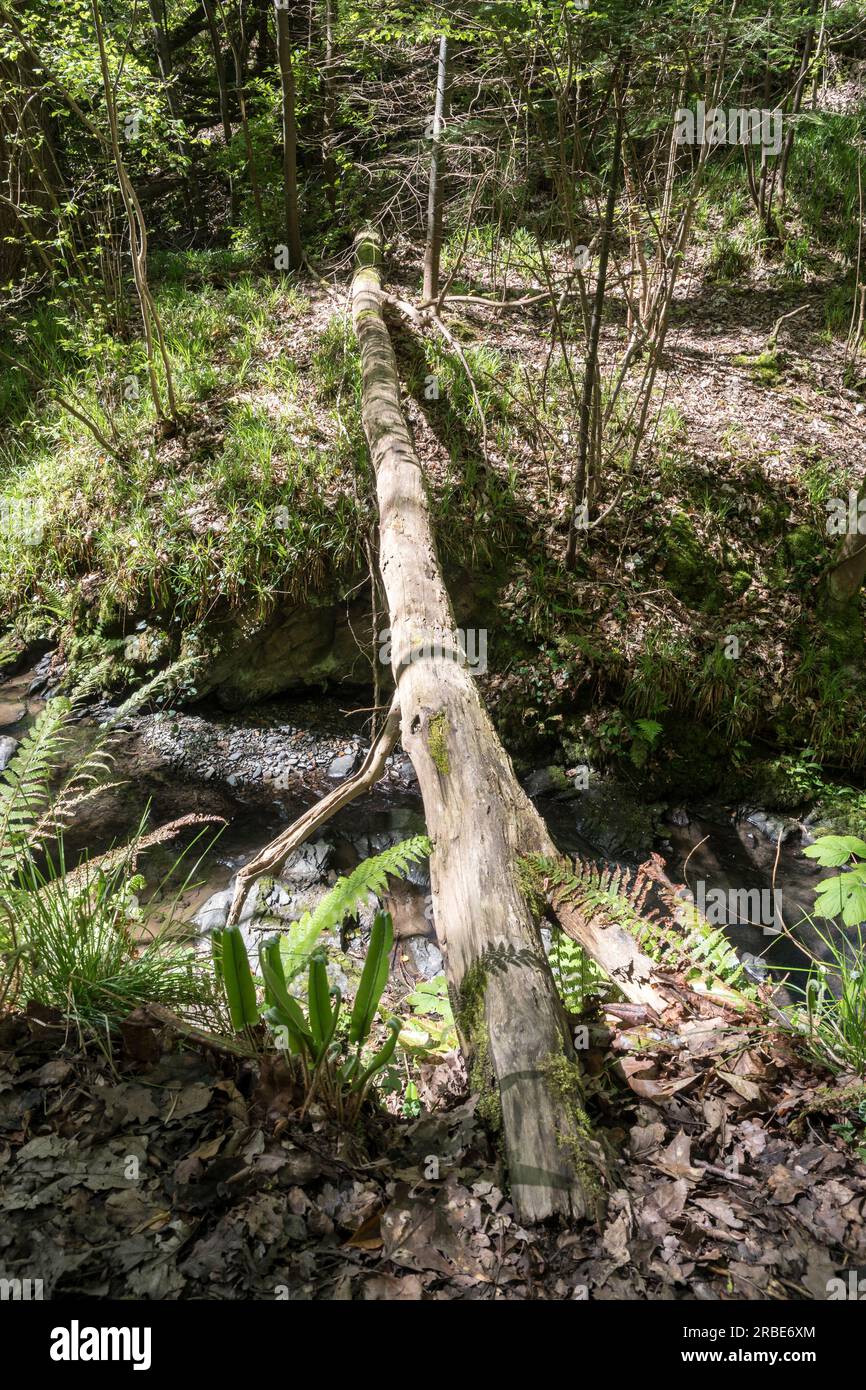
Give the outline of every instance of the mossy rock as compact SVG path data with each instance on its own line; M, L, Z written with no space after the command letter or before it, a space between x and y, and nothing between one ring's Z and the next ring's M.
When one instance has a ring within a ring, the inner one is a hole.
M706 546L695 530L692 522L686 513L674 513L667 525L664 540L663 574L674 594L688 606L710 612L717 611L723 597L716 567L708 558Z
M810 818L812 833L817 836L825 834L842 835L851 835L866 839L866 793L852 794L851 789L844 788L837 791L825 792L817 804Z
M753 582L753 576L751 572L744 569L738 568L730 575L729 581L729 586L734 597L739 597L747 591Z
M641 793L612 774L600 774L592 771L587 789L579 794L573 803L576 828L581 836L606 857L636 856L643 858L649 853L662 829L661 818L664 808L662 802L648 802Z
M741 802L747 802L768 810L780 812L797 812L810 802L810 795L788 759L783 758L761 759L731 774L727 789L731 797Z
M723 738L700 724L681 717L666 721L662 744L671 757L659 761L654 773L652 785L657 795L682 797L709 794L717 791L724 782L730 770L730 748Z

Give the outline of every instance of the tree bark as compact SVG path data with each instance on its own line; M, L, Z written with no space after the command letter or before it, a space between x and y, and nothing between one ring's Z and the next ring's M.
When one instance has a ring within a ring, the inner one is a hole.
M297 186L297 135L295 101L295 86L292 56L290 21L287 0L283 0L283 4L276 8L278 51L282 98L284 196L288 268L295 271L303 264L303 251L300 234Z
M575 563L578 525L577 518L579 510L583 506L587 487L588 461L590 447L593 394L596 382L600 334L609 256L622 156L625 94L628 70L627 65L619 91L612 163L599 255L599 260L580 406L578 456L575 473L573 502L569 528L565 568L572 569Z
M331 213L336 211L337 171L334 155L336 108L336 98L334 80L334 45L333 34L336 15L336 0L324 0L324 60L322 70L322 77L324 94L322 151L324 180L326 196Z
M844 537L827 578L827 595L832 605L843 606L850 602L858 593L866 577L866 535L854 531Z
M188 210L201 227L205 221L201 193L194 167L194 154L186 134L182 107L178 101L172 78L173 74L172 52L167 30L164 0L148 0L158 65L180 152L186 162L185 192Z
M442 138L443 129L448 113L449 83L449 68L450 62L447 36L442 36L440 41L432 139L432 149L428 196L427 233L424 268L423 297L425 301L432 301L438 296L442 235L443 209L443 189L445 173L445 154Z
M556 1215L594 1216L601 1205L603 1162L583 1110L578 1064L519 869L521 854L544 851L549 842L482 705L473 677L458 658L453 615L435 551L422 471L402 413L396 359L383 317L377 234L363 231L355 241L359 265L353 285L352 309L362 362L362 418L376 476L380 529L380 566L389 609L393 672L401 708L402 741L418 776L433 850L431 866L434 917L474 1089L480 1093L479 1112L503 1143L515 1207L524 1222Z

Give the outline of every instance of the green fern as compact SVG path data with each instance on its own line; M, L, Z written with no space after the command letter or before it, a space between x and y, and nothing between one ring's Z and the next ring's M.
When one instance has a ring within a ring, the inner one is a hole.
M581 914L603 928L615 924L628 930L648 957L665 970L682 972L692 987L717 992L720 988L751 999L757 993L722 929L708 924L694 907L676 899L650 865L631 870L621 866L607 866L576 859L572 867L541 857L530 857L525 861L536 879L540 874L550 886L564 893ZM568 958L566 985L579 993L579 960ZM648 907L648 899L655 884L658 888L666 911Z
M576 1013L582 1012L590 995L605 997L613 992L611 983L595 963L579 945L559 929L554 929L548 958L557 988L563 1002L570 1011Z
M415 836L387 849L380 854L362 861L348 876L340 878L311 914L307 911L281 940L280 948L287 974L291 977L302 971L321 934L336 928L371 895L380 896L385 891L389 877L405 878L410 865L428 856L432 847L426 836Z
M143 822L129 844L74 866L66 862L63 830L84 802L113 784L103 778L110 768L105 746L112 734L108 725L97 733L89 750L63 778L59 773L69 746L68 726L78 713L71 700L52 699L25 735L0 778L0 1006L8 999L15 1005L28 998L62 1008L70 1017L102 1027L144 1002L197 1006L208 997L210 982L194 952L168 941L153 940L142 948L129 930L137 911L136 894L145 883L134 872L137 855L149 846L161 843L182 828L214 819L192 815L145 834Z
M67 700L55 699L48 704L25 735L7 767L0 776L0 881L12 873L23 849L33 844L36 837L36 828L49 803L49 780L68 742L66 734L71 708Z
M749 981L743 966L721 927L713 927L702 918L695 907L685 904L680 921L645 920L636 934L640 946L655 963L671 971L682 971L691 987L702 984L706 990L715 990L719 984L746 997L753 997L757 991Z

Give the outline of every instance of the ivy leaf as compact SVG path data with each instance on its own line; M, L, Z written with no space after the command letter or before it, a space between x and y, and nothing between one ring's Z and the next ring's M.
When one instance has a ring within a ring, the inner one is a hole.
M866 842L857 837L827 835L819 838L814 845L807 847L804 851L805 856L814 859L823 867L837 867L846 864L852 854L866 860Z

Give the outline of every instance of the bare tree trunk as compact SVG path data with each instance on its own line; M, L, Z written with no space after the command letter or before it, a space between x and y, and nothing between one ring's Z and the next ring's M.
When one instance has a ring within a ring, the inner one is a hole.
M215 0L232 55L240 121L246 156L247 167L261 241L265 242L265 220L254 150L247 116L245 91L246 59L248 44L243 23L242 6L239 14L241 29L239 39L235 39L221 0ZM268 20L265 14L265 27Z
M297 136L295 102L295 88L289 13L286 0L276 10L278 57L282 94L284 196L288 268L295 271L304 263L300 232L297 187Z
M438 297L442 234L443 208L443 189L445 174L445 153L442 138L444 125L448 115L449 81L449 53L447 37L442 36L440 40L437 74L437 82L432 137L432 149L428 196L427 235L424 266L423 299L428 302Z
M378 234L363 231L356 240L358 263L351 300L362 365L362 418L376 476L380 529L380 566L389 609L393 670L401 711L402 741L418 775L433 852L431 863L434 917L474 1089L480 1093L479 1111L504 1144L515 1207L524 1221L558 1215L594 1216L601 1202L603 1162L583 1109L579 1069L520 871L520 857L551 847L545 830L521 787L479 697L474 679L459 659L453 615L435 550L422 471L401 409L396 357L382 316Z
M214 67L217 81L221 121L227 152L233 139L226 69L214 7L213 0L203 0L203 4L214 61ZM235 222L237 214L237 199L232 172L229 168L230 221Z
M801 109L805 85L811 63L819 0L812 0L812 24L806 34L800 68L793 95L790 114L796 118ZM784 147L778 169L779 205L783 211L786 203L786 182L788 166L793 147L795 135L795 124L789 120Z
M826 581L827 594L832 605L844 606L857 595L866 577L866 535L854 530L844 537Z
M110 147L114 160L129 231L133 275L141 310L147 355L149 383L158 421L163 422L165 418L156 370L156 353L158 349L163 366L170 419L177 423L178 413L170 362L158 313L150 290L147 271L147 232L141 207L121 155L115 92L110 75L98 0L91 1L109 127Z
M336 212L337 168L334 153L336 102L334 83L334 47L333 32L336 15L337 0L324 0L324 58L322 77L324 91L322 153L326 197L332 214Z
M578 509L582 506L587 488L587 464L590 445L592 404L597 372L598 352L609 256L622 153L625 93L627 67L619 91L612 163L599 256L599 260L580 406L578 451L566 556L566 568L573 568L576 554Z
M205 223L201 192L195 172L193 151L185 132L183 113L172 82L172 52L167 32L164 0L148 0L158 65L165 91L166 98L180 152L186 162L185 201L189 215L194 216L201 227Z

